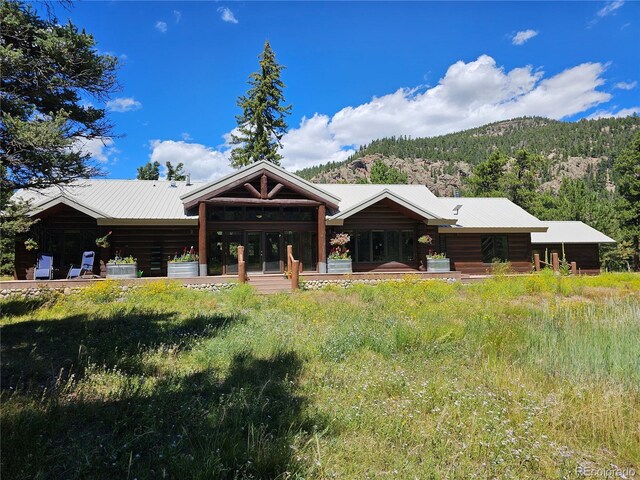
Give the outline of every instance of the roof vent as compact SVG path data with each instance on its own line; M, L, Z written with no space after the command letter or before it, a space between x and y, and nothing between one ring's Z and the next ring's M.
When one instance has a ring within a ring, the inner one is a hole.
M189 172L187 175L186 173L186 186L190 186L191 184L191 177Z
M172 187L176 187L176 183L175 179L172 179L170 185Z
M459 210L463 207L461 206L463 205L459 204L457 205L453 208L453 210L455 215L458 215Z

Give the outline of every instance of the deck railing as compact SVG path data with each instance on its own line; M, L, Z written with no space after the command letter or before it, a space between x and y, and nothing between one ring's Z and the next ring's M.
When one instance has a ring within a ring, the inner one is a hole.
M247 281L246 268L246 264L244 258L244 246L240 245L237 250L238 258L238 283L244 283Z
M534 254L534 263L535 271L541 271L543 265L547 266L551 266L554 272L560 272L560 264L559 255L556 251L551 254L552 259L550 263L545 261L542 261L539 254ZM577 273L577 264L574 260L570 264L571 274L576 275Z
M293 245L287 245L287 275L291 282L291 289L295 290L299 288L300 261L295 259L293 256Z

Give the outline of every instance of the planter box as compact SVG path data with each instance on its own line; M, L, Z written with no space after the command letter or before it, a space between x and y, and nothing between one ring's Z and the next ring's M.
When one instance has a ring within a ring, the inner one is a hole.
M167 262L167 276L170 278L184 278L199 277L199 264L198 260L193 262Z
M352 273L352 259L333 259L329 258L327 261L327 273L332 274L348 274Z
M443 259L427 259L427 272L450 272L450 260L448 257Z
M106 264L106 277L109 279L128 279L137 278L137 263L131 264Z

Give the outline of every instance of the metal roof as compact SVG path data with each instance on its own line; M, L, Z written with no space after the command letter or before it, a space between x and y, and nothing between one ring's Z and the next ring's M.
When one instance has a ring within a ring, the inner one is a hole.
M505 198L448 197L438 198L444 208L451 212L458 221L456 225L449 227L442 227L438 230L442 233L453 233L463 228L478 231L496 229L508 231L546 231L546 225L538 219L517 205ZM453 209L460 205L456 215Z
M546 233L531 233L531 244L550 244L573 243L586 243L611 244L617 242L599 231L580 221L544 221L542 223L549 227Z
M197 213L194 208L193 215L186 215L185 204L236 181L266 169L298 186L339 206L338 212L328 218L328 223L339 222L372 204L384 199L388 199L418 214L429 224L438 224L440 233L499 230L504 231L545 232L548 224L542 222L505 198L438 198L424 185L330 184L313 184L270 163L259 162L215 182L194 182L188 186L185 181L119 180L82 180L62 189L53 187L38 192L20 191L15 196L32 200L32 216L57 204L66 204L97 219L98 224L197 224ZM462 205L458 212L454 212L456 205ZM606 236L604 241L613 241Z
M321 188L340 198L339 211L335 215L328 217L329 221L336 220L342 220L352 215L378 201L387 198L411 210L427 219L439 219L446 223L455 223L455 217L442 206L439 199L424 185L367 184L318 184Z
M92 179L79 181L63 188L53 187L36 192L23 190L16 193L17 197L32 201L31 215L34 215L57 204L67 204L97 219L100 224L108 224L112 220L165 221L197 221L197 212L193 215L186 215L180 196L201 186L202 183L193 182L190 186L183 181L119 180Z

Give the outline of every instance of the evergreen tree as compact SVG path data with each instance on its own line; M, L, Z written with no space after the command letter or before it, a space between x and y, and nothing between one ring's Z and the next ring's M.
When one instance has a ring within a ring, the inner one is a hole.
M510 162L508 171L502 179L504 185L503 189L509 199L521 207L529 212L534 212L538 200L537 195L537 188L538 184L537 177L541 164L541 160L538 155L534 155L523 149L516 151L515 158Z
M167 170L167 180L171 180L182 181L186 180L186 174L183 170L184 164L179 162L175 168L168 160L165 165Z
M370 179L369 183L376 184L406 184L408 180L408 175L394 167L389 166L381 160L377 159L374 163L371 169Z
M631 238L633 251L633 267L635 271L640 271L640 247L639 243L640 229L640 133L638 133L628 147L615 159L614 166L614 170L617 176L616 183L618 193L620 197L618 209L626 235Z
M137 167L137 180L158 180L160 175L159 169L161 164L157 161L149 162L143 166Z
M63 25L51 16L45 19L39 17L31 6L14 0L1 0L0 5L0 17L2 21L0 32L0 62L2 69L0 80L0 96L2 103L0 115L0 210L2 218L0 236L0 270L5 274L13 271L14 244L16 236L27 231L32 222L26 215L28 205L15 203L11 198L16 189L40 189L55 185L62 186L81 178L86 178L101 173L90 161L90 155L77 146L91 139L102 139L111 136L111 126L106 119L104 109L85 105L84 100L91 98L101 101L106 100L116 87L117 60L112 56L98 54L93 36L84 31L80 31L70 22Z
M35 189L68 184L76 179L90 177L99 171L89 163L90 155L75 147L86 140L107 138L111 132L111 125L105 120L105 110L85 105L83 100L89 96L103 102L116 87L115 72L118 60L111 56L98 54L93 37L69 23L62 25L54 18L41 19L31 7L13 0L0 1L0 17L2 21L0 32L0 61L2 65L1 87L2 107L0 114L0 160L6 169L0 185L3 190L13 191L20 188Z
M284 67L276 62L275 55L268 41L265 41L263 52L259 56L259 71L252 73L249 79L250 88L246 95L238 98L238 106L242 108L243 114L236 117L238 126L237 133L231 134L231 143L238 146L231 151L231 166L238 168L262 160L267 160L279 166L282 157L277 151L282 146L280 142L287 129L284 117L291 112L291 105L285 106L280 104L284 101L283 90L285 86L280 77Z
M504 196L503 185L502 179L505 173L505 168L509 159L505 155L498 151L494 151L487 160L478 164L474 169L468 180L468 187L470 196L491 197L495 197Z

